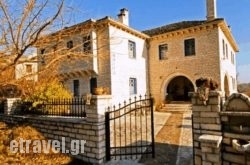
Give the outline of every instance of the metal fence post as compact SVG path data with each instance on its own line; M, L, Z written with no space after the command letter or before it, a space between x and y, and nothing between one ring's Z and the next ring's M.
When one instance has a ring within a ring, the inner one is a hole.
M109 112L105 112L105 129L106 133L105 131L106 137L105 139L106 143L106 160L109 161L111 160L110 149L110 119Z

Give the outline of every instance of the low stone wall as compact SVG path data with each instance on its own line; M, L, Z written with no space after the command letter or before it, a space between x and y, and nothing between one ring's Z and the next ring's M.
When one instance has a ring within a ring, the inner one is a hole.
M230 165L232 164L237 165L250 165L250 98L242 94L237 93L233 94L224 102L223 99L224 93L217 91L210 91L206 104L199 99L199 93L192 93L193 115L193 133L194 155L194 165ZM232 140L238 140L237 147L239 148L235 148ZM248 144L249 144L249 149L243 152L243 148ZM242 144L243 140L246 144Z
M86 143L84 145L84 153L80 153L77 155L72 155L75 157L89 163L96 164L102 164L105 160L105 120L104 116L105 108L110 105L111 96L94 96L91 101L91 104L86 107L87 118L67 118L45 117L34 117L22 116L4 115L0 115L0 120L10 124L21 124L26 123L30 125L35 128L42 133L45 137L49 139L61 141L63 136L65 139L65 149L70 150L72 140L86 140ZM81 145L78 147L82 147Z
M234 93L226 101L220 114L223 128L222 133L223 131L223 139L222 144L223 148L222 152L223 164L247 165L250 165L250 98L244 94ZM244 147L246 150L248 147L248 150L244 151ZM237 143L233 143L233 141L235 142Z

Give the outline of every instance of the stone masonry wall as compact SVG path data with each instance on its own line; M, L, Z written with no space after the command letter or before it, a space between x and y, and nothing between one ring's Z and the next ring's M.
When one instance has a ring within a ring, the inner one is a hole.
M221 103L221 99L222 93L214 91L209 93L209 98L206 106L202 101L199 100L197 92L192 94L193 114L193 135L194 155L194 164L197 165L205 165L221 164L221 148L222 134L221 130L222 130L220 118Z
M91 105L86 107L87 118L67 118L45 117L34 117L6 115L0 115L0 120L12 124L20 124L27 123L42 133L45 137L49 139L61 141L63 136L65 139L65 149L70 151L71 141L74 140L86 140L84 147L84 153L80 153L77 155L73 156L86 162L89 162L93 164L102 164L105 160L105 119L104 117L105 107L109 106L110 101L111 97L109 96L95 96L91 101Z
M195 86L195 80L201 77L210 77L219 82L220 82L220 68L218 60L219 49L218 36L218 28L211 25L202 27L198 30L190 29L186 29L173 32L165 33L160 36L156 36L150 40L149 61L150 91L155 99L156 103L161 103L164 99L165 94L167 86L171 80L177 76L186 76ZM195 56L185 56L184 47L184 39L195 38ZM164 43L168 44L168 50L166 54L167 59L159 60L159 45Z
M227 165L231 164L238 165L250 165L250 98L247 96L243 94L238 93L234 93L227 99L223 106L223 108L220 114L221 116L221 120L223 128L222 133L223 131L223 139L222 144L223 148L222 152L223 164ZM247 152L246 150L245 152L243 148L248 148Z
M209 98L206 104L199 100L198 93L192 93L193 115L193 133L194 155L194 165L250 165L250 98L244 94L236 93L232 94L226 101L222 101L223 92L213 91L209 93Z

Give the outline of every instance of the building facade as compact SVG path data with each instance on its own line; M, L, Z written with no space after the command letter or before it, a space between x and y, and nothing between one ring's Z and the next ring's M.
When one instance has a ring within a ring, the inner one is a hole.
M58 66L56 68L65 87L71 91L75 97L81 97L89 93L94 94L94 89L97 87L102 87L107 89L106 94L111 94L112 96L113 104L122 103L124 100L134 96L143 95L147 93L146 62L148 53L146 48L148 35L142 33L133 29L128 26L128 12L126 9L122 9L119 17L119 21L113 20L112 18L108 17L98 20L90 20L64 29L49 36L46 36L46 40L37 45L38 51L38 57L43 57L45 62L50 66L50 61L60 61ZM40 65L40 70L44 68Z
M163 101L184 101L189 100L188 93L195 90L195 81L201 77L208 77L217 81L220 85L219 90L225 91L226 95L237 91L235 54L238 50L237 46L233 38L227 25L223 19L212 19L214 20L198 21L188 21L177 23L154 29L144 32L152 36L149 40L150 49L149 50L149 58L150 90L153 95Z
M121 102L135 96L151 93L155 99L156 103L162 103L170 101L184 101L189 100L188 93L195 90L195 80L201 77L209 77L219 82L219 86L220 90L225 91L226 95L237 91L236 68L235 54L238 52L238 48L229 28L224 19L216 17L216 0L207 0L207 19L199 21L184 21L140 32L130 27L129 26L129 14L127 9L121 9L117 20L107 17L97 20L89 20L84 22L61 30L53 34L46 36L44 41L37 44L38 52L38 56L43 56L46 61L60 61L57 69L63 83L75 96L80 97L88 93L93 93L95 87L105 87L112 96L113 104Z
M31 56L27 57L22 57L19 61L19 63L15 65L15 79L19 79L23 78L29 81L38 81L38 63L36 59Z
M224 91L226 96L228 96L232 93L237 92L236 68L235 55L238 51L238 47L232 35L229 27L223 18L216 18L216 0L207 0L207 19L199 21L185 21L172 24L144 31L144 32L150 36L149 41L150 48L149 49L149 65L150 91L157 100L158 103L173 101L185 101L189 100L188 93L196 90L195 83L196 80L202 77L211 78L219 83L219 90Z

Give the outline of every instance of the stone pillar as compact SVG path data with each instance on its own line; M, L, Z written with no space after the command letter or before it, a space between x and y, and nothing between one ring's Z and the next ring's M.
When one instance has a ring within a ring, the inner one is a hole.
M193 134L194 156L194 164L197 165L205 164L207 157L203 155L206 154L202 152L206 151L206 147L202 149L202 145L206 145L210 143L215 143L213 139L214 138L218 139L222 138L222 134L221 131L222 127L220 119L221 103L221 96L223 96L223 92L214 91L210 91L209 94L207 102L205 106L204 102L199 99L198 94L199 93L191 93L192 99L192 105L193 127ZM216 148L216 152L220 152L220 148ZM209 151L209 153L213 153L215 151ZM212 138L210 142L208 138ZM204 136L206 137L204 142ZM209 159L210 161L210 157L209 155Z
M93 95L91 99L91 104L86 106L86 116L87 114L86 121L87 123L91 124L92 130L93 128L95 132L93 135L92 142L93 140L95 141L91 146L92 153L95 155L95 159L92 158L88 161L94 164L102 164L105 160L106 151L105 140L105 112L109 106L111 106L112 97L109 95ZM89 143L86 143L86 145L89 145Z
M206 135L204 134L199 137L201 151L202 153L202 160L201 164L204 165L214 164L218 165L221 164L221 146L222 136L210 135Z
M13 114L16 109L17 111L18 105L18 100L19 102L20 98L8 98L5 100L4 107L4 114L7 115Z
M113 106L111 105L112 101L112 96L110 95L93 95L91 99L91 101L90 105L86 105L86 113L87 117L86 121L95 123L104 122L105 116L105 112L109 106Z

